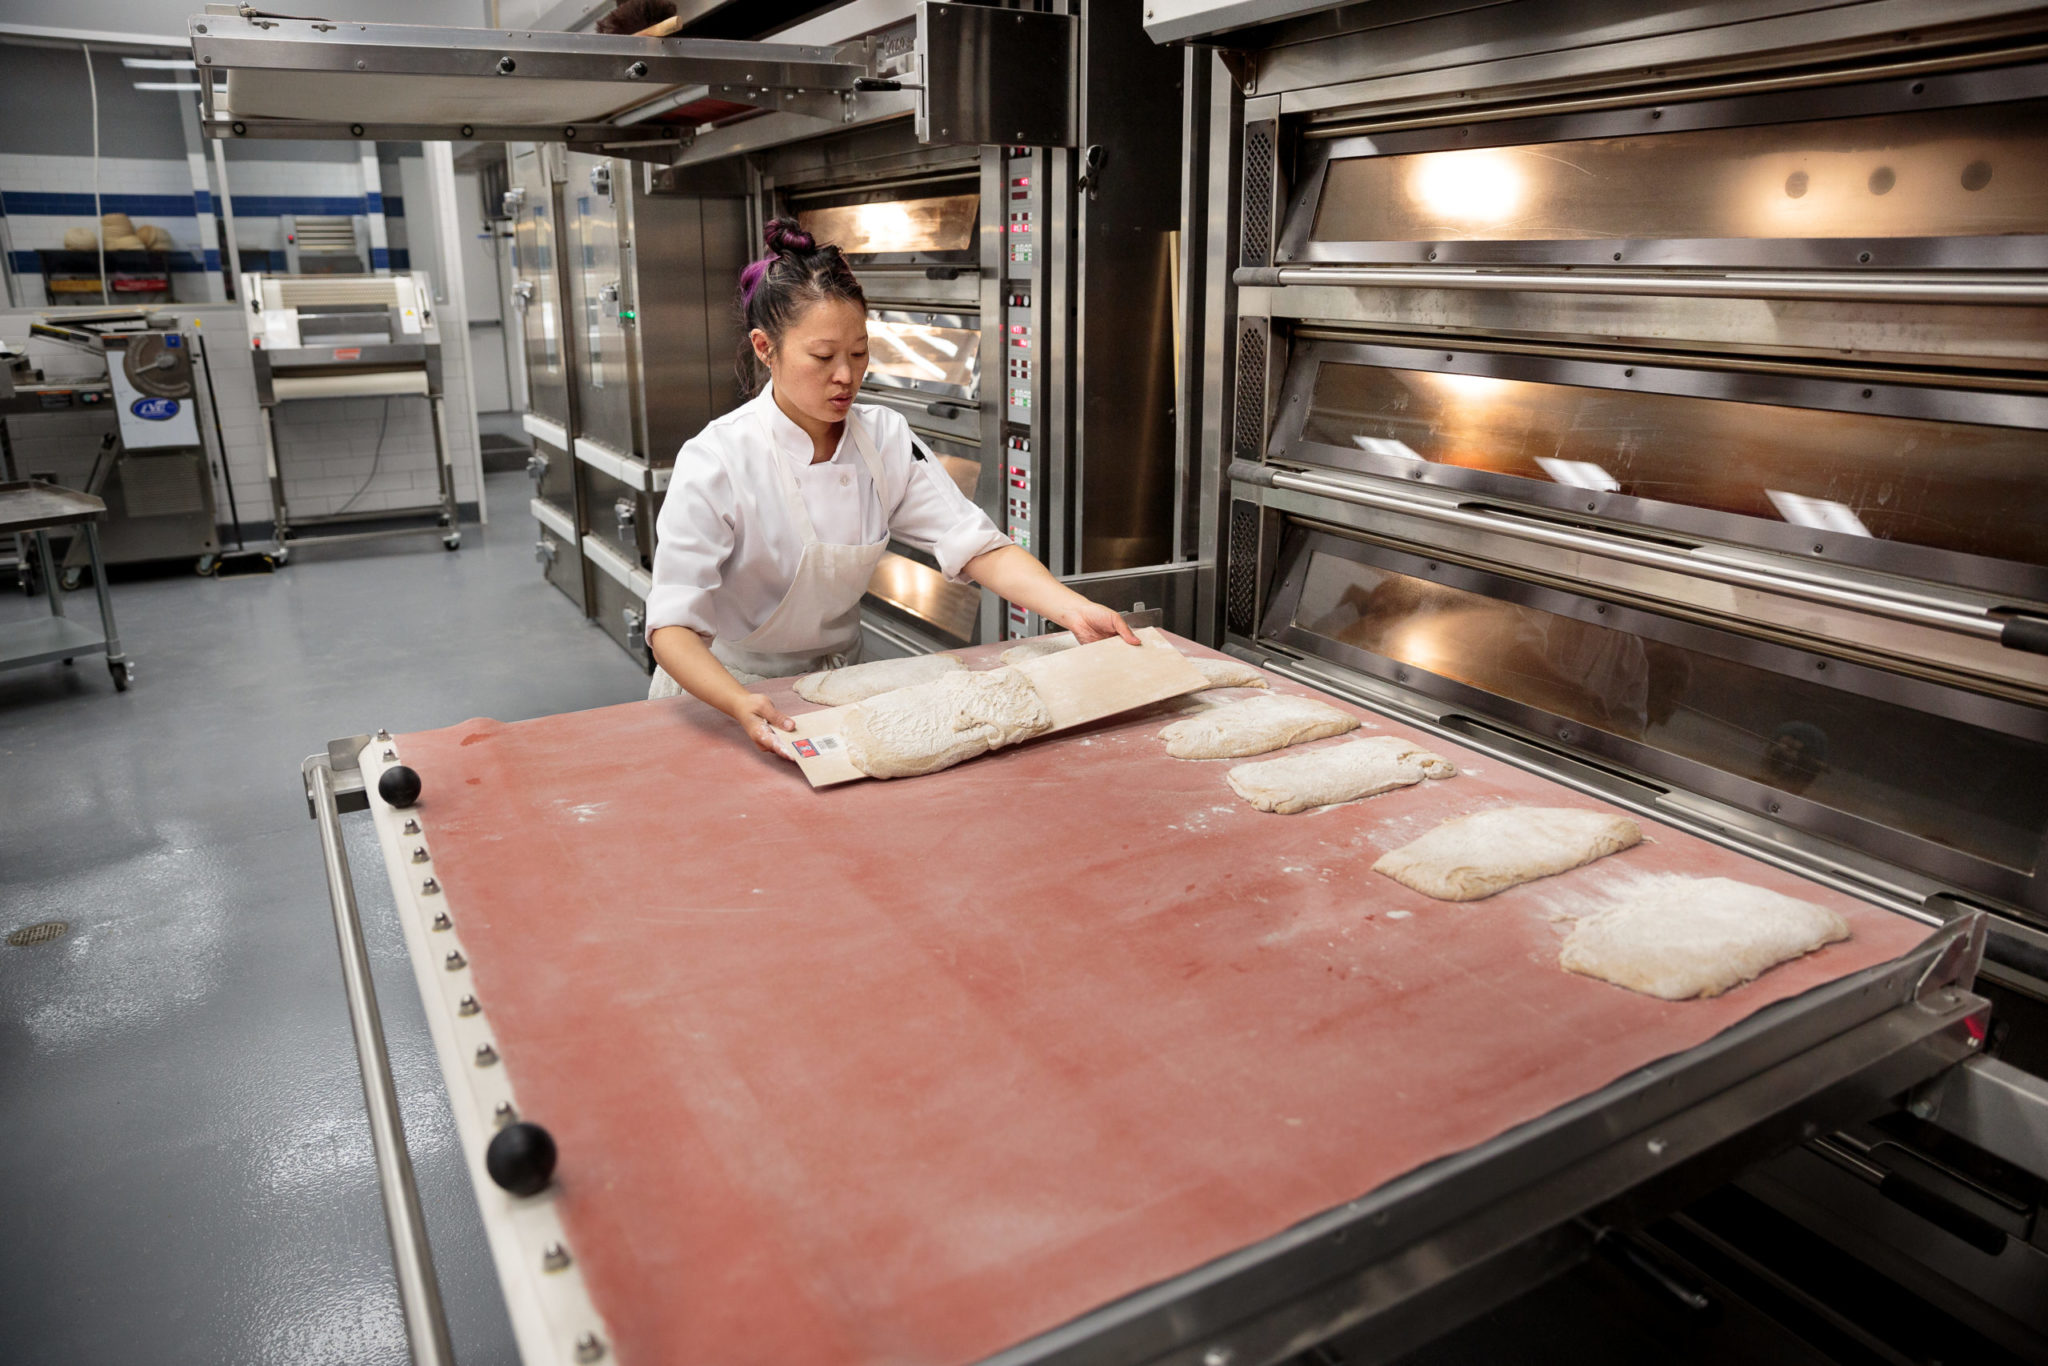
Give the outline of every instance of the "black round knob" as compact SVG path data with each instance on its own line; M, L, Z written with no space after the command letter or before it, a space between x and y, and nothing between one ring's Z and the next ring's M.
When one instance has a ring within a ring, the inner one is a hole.
M416 771L404 765L398 765L385 770L378 780L378 792L385 802L396 808L408 808L416 803L421 793L422 787L420 778Z
M545 1129L529 1122L519 1121L505 1126L493 1137L487 1148L486 1168L493 1181L508 1192L522 1197L536 1194L548 1185L557 1160L556 1144Z

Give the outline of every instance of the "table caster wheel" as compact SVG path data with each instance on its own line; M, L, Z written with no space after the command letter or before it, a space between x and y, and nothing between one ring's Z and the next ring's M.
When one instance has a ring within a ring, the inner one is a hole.
M443 538L444 547L450 552L458 550L461 543L460 533L453 533Z
M83 573L81 569L73 568L68 568L61 571L60 579L62 587L65 591L76 591L81 585L83 581Z
M195 573L200 576L212 576L217 565L217 556L211 553L201 555L195 567Z
M133 663L109 661L110 672L117 692L126 692L133 677Z
M270 553L268 557L274 567L284 567L289 561L291 552L289 547L280 546Z

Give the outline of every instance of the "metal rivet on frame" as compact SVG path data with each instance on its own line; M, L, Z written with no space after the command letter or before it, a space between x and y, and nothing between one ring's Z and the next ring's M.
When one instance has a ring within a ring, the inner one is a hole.
M388 742L393 738L391 733L388 728L380 727L375 734L375 739L381 742Z
M467 966L467 961L459 950L452 950L445 956L445 966L448 971L457 971Z
M479 1003L474 995L465 995L458 1004L458 1015L466 1017L480 1013L481 1008Z
M452 929L452 919L444 912L437 912L431 923L431 927L434 931L443 932Z
M384 761L394 761L396 757L395 753L395 749L387 747L383 752L382 757Z
M409 836L417 836L422 832L419 822L415 819L407 819L402 826L402 833Z
M499 1062L499 1056L492 1045L488 1041L478 1045L475 1052L475 1062L478 1067L489 1067Z
M441 889L437 881L433 878L429 877L422 883L422 892L429 895L439 893Z
M561 1271L570 1265L572 1259L566 1248L560 1242L554 1242L547 1245L543 1252L542 1261L543 1270L551 1272Z
M575 1360L579 1363L593 1363L602 1359L606 1354L605 1344L595 1333L586 1332L577 1339L575 1350Z
M495 1127L502 1128L515 1121L518 1117L516 1109L510 1101L502 1101L494 1108L493 1120Z
M415 847L412 856L412 862L416 864L428 862L430 857L424 845Z

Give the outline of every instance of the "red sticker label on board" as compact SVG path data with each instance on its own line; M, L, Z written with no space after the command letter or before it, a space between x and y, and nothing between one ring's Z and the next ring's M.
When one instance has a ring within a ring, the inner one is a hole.
M333 352L333 358L338 361L355 361L361 359L361 347L349 347L347 348L335 348Z

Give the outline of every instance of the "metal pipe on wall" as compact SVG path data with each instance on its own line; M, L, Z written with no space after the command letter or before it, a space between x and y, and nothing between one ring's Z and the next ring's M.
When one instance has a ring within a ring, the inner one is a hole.
M479 442L476 437L476 408L473 373L474 363L467 328L468 312L466 286L462 264L463 243L455 187L452 145L444 140L422 143L441 269L444 321L452 315L454 327L444 327L443 336L461 336L463 363L459 382L454 392L443 397L455 399L467 417L466 458L474 476L479 524L488 524L488 510Z

